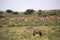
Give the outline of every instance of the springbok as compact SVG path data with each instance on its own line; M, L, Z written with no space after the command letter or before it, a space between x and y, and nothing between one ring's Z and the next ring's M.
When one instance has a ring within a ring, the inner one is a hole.
M42 37L42 30L32 28L31 26L30 28L27 29L33 34L34 37L35 35L36 34L40 34L38 35Z

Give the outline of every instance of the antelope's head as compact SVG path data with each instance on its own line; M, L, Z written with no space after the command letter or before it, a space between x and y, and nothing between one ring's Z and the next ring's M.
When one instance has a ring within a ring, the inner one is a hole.
M33 27L28 27L30 28L26 28L30 31L33 32L34 28L33 30Z

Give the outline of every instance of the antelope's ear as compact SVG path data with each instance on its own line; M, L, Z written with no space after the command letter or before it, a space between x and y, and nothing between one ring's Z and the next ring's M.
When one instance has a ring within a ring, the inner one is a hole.
M42 30L39 31L42 32Z

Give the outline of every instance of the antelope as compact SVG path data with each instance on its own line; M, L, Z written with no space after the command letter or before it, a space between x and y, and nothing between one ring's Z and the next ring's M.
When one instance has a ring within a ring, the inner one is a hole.
M38 35L42 37L42 31L38 29L34 29L31 27L27 29L33 34L34 37L35 35L36 34L40 34Z

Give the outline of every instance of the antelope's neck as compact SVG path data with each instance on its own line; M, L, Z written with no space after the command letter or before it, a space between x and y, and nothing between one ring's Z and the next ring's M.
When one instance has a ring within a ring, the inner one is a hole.
M34 29L30 29L30 30L33 34L34 30Z

